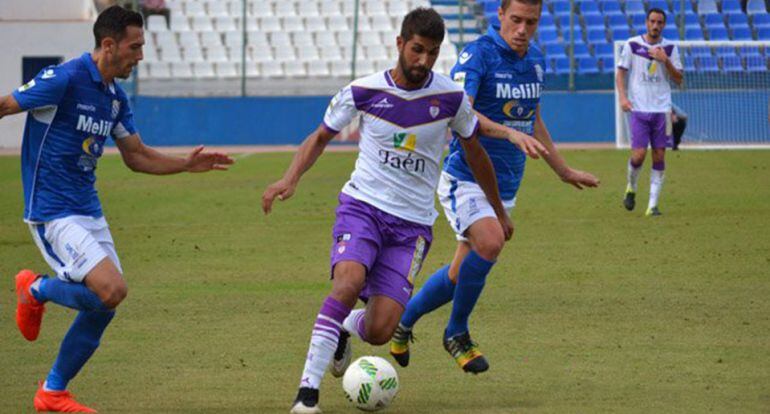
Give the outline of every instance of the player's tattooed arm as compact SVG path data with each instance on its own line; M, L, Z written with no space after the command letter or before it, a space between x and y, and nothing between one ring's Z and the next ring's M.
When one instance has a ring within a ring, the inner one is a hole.
M16 114L22 112L22 110L15 98L11 94L6 96L0 97L0 119L7 115Z
M560 178L564 182L572 185L579 189L586 187L597 187L600 182L597 178L590 173L574 169L568 166L564 159L555 147L549 132L541 116L540 109L539 104L536 111L535 132L535 138L539 140L548 150L548 154L543 156L551 168Z
M328 143L336 136L336 132L331 131L323 124L307 137L299 148L292 161L289 167L282 178L267 187L262 196L262 207L265 214L270 213L275 197L282 201L291 197L294 193L301 177L305 172L311 168L323 152Z
M196 147L184 158L166 155L144 144L138 134L134 134L125 138L117 139L116 142L124 162L132 171L158 175L173 174L183 172L205 172L213 170L226 170L235 161L226 154L217 152L203 152L204 146Z
M496 178L494 167L486 151L477 138L476 133L468 139L461 139L460 142L465 153L465 157L476 181L483 191L487 199L493 208L504 232L506 241L511 239L513 232L513 224L509 216L502 203Z

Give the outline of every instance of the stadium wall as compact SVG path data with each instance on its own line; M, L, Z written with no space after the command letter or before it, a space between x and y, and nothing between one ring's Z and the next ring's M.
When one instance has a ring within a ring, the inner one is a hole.
M135 121L144 140L152 145L166 146L203 144L212 145L261 145L298 144L319 125L330 98L326 96L298 97L197 98L174 98L138 96L134 103ZM614 96L612 91L600 92L556 92L546 93L543 98L541 111L551 134L557 142L614 142L615 137L614 120Z

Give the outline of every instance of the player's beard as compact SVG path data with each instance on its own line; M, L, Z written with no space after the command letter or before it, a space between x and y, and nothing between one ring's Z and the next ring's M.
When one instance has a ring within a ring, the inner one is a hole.
M408 82L412 84L420 84L424 82L428 75L430 71L429 69L424 67L416 66L410 68L407 64L403 55L399 55L399 69L405 77Z

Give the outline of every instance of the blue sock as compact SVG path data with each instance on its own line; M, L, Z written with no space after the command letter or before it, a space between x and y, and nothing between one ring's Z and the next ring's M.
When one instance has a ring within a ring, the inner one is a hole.
M420 317L438 308L451 301L454 295L455 287L449 277L449 264L437 270L426 282L418 293L413 297L409 301L400 322L406 327L411 328L418 321Z
M457 287L453 298L454 302L449 322L445 334L447 338L466 332L468 332L468 319L483 289L487 275L491 269L495 262L488 261L478 255L475 251L471 251L462 262L459 270Z
M42 277L38 289L31 289L33 296L40 301L51 301L60 305L77 310L86 311L107 311L109 310L102 302L97 295L84 284L80 283L65 282L57 278Z
M65 390L69 381L75 377L98 347L103 333L115 314L115 311L82 311L78 314L62 342L58 356L46 380L46 388L50 390L59 391Z

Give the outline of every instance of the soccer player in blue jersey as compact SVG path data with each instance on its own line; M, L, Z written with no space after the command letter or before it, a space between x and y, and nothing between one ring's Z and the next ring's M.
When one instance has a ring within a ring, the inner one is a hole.
M114 79L127 78L141 59L144 40L142 15L114 6L101 13L94 24L95 50L60 65L46 68L32 80L7 96L0 97L0 117L28 110L22 146L22 176L25 202L24 219L28 224L34 240L46 261L57 274L54 278L23 269L16 277L17 308L15 321L26 340L34 341L38 336L47 301L80 311L63 340L56 360L45 381L41 382L33 401L36 411L63 412L96 412L74 400L67 387L98 347L104 332L127 293L123 272L94 186L96 165L108 137L114 140L126 165L134 171L158 175L226 169L234 161L223 153L204 153L199 146L185 158L166 156L143 144L136 130L126 94Z
M542 5L538 0L503 0L498 11L501 28L490 27L488 33L466 47L460 55L452 73L454 80L462 85L471 99L480 123L480 140L494 164L501 197L507 210L513 209L517 191L523 176L526 156L538 158L541 154L561 180L578 188L597 186L599 182L593 175L569 167L554 146L549 133L541 117L539 100L543 89L544 58L542 52L529 42L537 28ZM451 265L441 268L428 279L419 293L410 300L391 342L391 353L401 366L407 366L409 361L409 345L413 326L421 316L451 301L454 306L444 334L444 347L464 371L474 373L486 372L488 364L469 334L468 319L482 291L487 276L506 242L494 213L468 169L466 154L454 139L451 144L438 189L438 196L450 224L457 235L458 245Z

